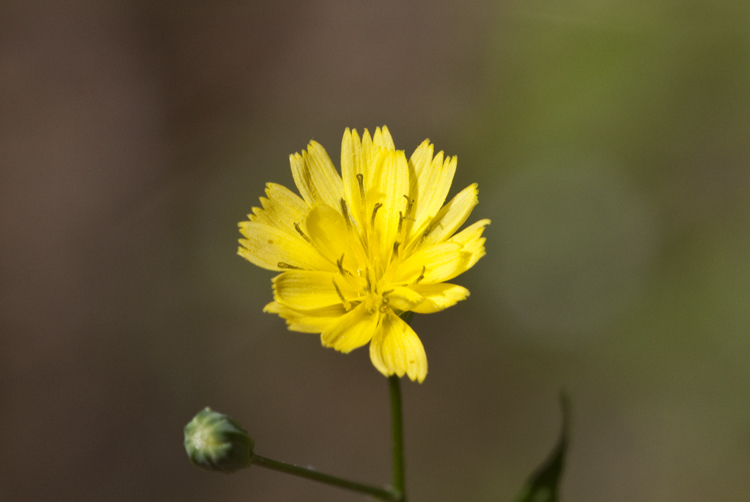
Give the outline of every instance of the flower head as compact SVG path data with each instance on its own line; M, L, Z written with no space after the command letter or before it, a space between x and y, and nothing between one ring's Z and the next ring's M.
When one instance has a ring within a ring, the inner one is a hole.
M199 412L184 428L184 446L191 461L199 467L208 470L230 473L240 469L250 467L253 455L254 441L238 423L226 415L214 411L207 407Z
M441 151L436 156L429 140L425 140L407 160L404 152L396 149L387 127L377 128L372 138L366 129L361 139L355 130L345 129L341 150L341 176L322 146L311 140L307 150L290 156L292 172L301 198L283 186L267 183L266 198L261 198L262 208L254 208L247 221L239 223L243 237L238 254L260 267L283 272L273 279L274 301L263 310L283 316L291 330L321 334L322 345L347 353L369 342L372 364L384 375L398 375L422 382L427 374L427 360L422 343L411 327L398 316L406 312L433 313L451 306L470 295L468 289L446 282L472 267L485 254L483 232L490 220L482 220L457 233L478 201L476 183L466 188L444 205L457 166L457 157L445 157Z

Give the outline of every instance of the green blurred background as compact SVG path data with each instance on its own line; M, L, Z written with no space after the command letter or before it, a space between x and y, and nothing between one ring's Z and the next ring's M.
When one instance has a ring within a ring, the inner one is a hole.
M413 324L426 346L431 372L423 385L404 382L408 482L412 501L508 501L555 442L559 425L558 392L565 387L573 402L572 442L562 489L565 501L746 501L750 490L750 5L740 0L531 1L313 1L213 2L68 0L64 2L12 0L0 5L0 397L0 501L351 501L360 496L256 468L230 477L197 471L182 450L182 426L206 404L239 420L256 437L257 453L374 483L390 480L387 381L370 365L366 349L345 356L321 348L317 336L288 332L282 320L260 311L271 298L271 274L236 257L237 222L245 218L270 181L293 186L287 158L313 138L325 146L337 164L343 129L388 125L398 146L409 153L426 137L460 161L452 193L478 181L481 200L469 222L488 217L487 256L457 282L471 289L471 299L442 313L417 317Z

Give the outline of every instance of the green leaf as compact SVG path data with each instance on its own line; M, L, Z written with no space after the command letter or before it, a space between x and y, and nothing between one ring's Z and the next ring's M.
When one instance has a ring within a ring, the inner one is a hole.
M516 502L558 502L558 487L563 469L565 456L568 444L569 406L567 396L563 393L561 397L561 403L563 422L559 441L547 460L532 474L516 500Z

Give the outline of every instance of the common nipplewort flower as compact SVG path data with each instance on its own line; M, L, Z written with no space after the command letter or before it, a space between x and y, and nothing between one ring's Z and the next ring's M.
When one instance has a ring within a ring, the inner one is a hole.
M283 272L273 279L274 300L263 310L283 316L291 330L321 334L322 345L347 353L370 342L370 356L373 364L384 376L398 375L422 382L427 374L427 360L422 343L410 326L398 316L406 312L433 313L451 306L470 295L466 288L447 282L470 268L485 254L483 232L490 220L483 219L456 233L477 203L477 184L470 185L445 204L458 159L434 153L433 145L426 139L407 160L404 152L396 149L387 127L377 128L372 138L366 129L361 139L355 130L345 129L341 150L341 176L323 147L313 140L305 151L290 156L292 174L302 198L280 185L267 183L266 196L245 222L240 222L240 255L260 267Z

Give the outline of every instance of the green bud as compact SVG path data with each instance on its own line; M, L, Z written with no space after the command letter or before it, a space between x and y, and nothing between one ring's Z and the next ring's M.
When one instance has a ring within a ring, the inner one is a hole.
M231 473L237 470L249 467L253 456L254 441L238 423L226 415L214 411L207 407L196 415L184 428L184 445L190 460L197 466L207 470Z

